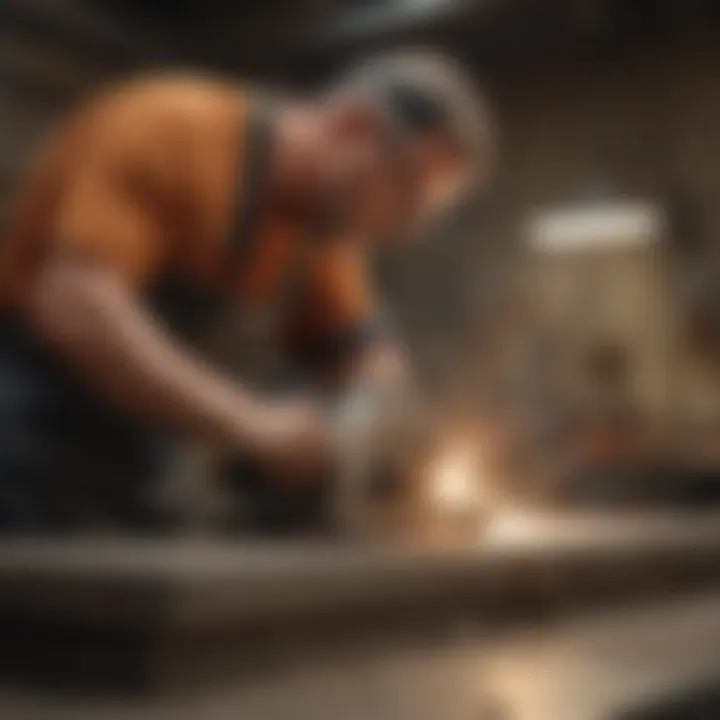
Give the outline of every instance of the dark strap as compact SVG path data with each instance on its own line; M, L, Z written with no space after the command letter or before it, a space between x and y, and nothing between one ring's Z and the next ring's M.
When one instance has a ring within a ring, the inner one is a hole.
M373 343L389 335L388 329L378 317L363 319L341 328L335 332L323 337L300 348L298 354L299 358L306 367L317 369L332 366L354 356Z
M274 143L272 102L266 96L255 94L250 98L242 164L236 183L236 193L235 214L227 241L228 260L236 269L238 262L249 256L258 235L259 226L267 199L269 173Z
M273 96L257 92L251 94L245 142L246 146L243 165L237 185L236 215L228 242L228 265L233 273L252 253L260 237L260 226L268 199L269 172L275 145L275 121L277 104ZM311 227L293 246L292 256L286 260L272 307L267 309L276 333L286 317L301 303L305 293L308 268L313 247L316 243L317 230Z

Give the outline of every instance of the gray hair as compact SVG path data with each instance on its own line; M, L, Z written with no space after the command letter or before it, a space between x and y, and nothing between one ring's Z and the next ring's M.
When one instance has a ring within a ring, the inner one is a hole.
M475 81L460 63L442 52L433 50L411 49L392 51L377 55L360 62L345 75L335 87L343 91L364 90L371 93L379 91L389 83L400 84L413 89L443 108L443 128L469 160L472 180L476 182L495 164L497 152L497 132L487 100Z

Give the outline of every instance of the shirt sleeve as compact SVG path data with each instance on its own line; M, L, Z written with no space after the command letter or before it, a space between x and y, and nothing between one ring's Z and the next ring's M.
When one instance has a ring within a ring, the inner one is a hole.
M55 216L51 240L56 251L71 252L105 265L130 285L140 285L153 276L163 263L166 253L167 229L162 221L163 215L151 193L143 192L142 185L134 184L122 164L99 158L81 164L68 179Z
M351 245L337 245L323 250L313 264L305 297L291 330L290 338L292 351L304 363L317 369L352 360L378 339L382 332L375 292L366 269L364 259L359 249Z

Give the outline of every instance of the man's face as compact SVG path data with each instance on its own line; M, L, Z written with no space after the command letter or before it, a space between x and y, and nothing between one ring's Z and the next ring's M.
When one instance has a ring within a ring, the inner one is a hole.
M376 146L376 155L359 190L358 205L358 220L360 225L374 242L382 245L407 240L418 230L449 208L462 192L466 184L466 169L462 157L441 134L427 133L405 139L393 147Z
M326 199L341 208L353 231L361 234L376 245L385 245L406 239L425 223L452 205L466 185L466 164L462 155L442 133L430 132L400 137L394 140L385 138L376 116L366 117L364 122L338 124L328 163L329 172L326 177Z

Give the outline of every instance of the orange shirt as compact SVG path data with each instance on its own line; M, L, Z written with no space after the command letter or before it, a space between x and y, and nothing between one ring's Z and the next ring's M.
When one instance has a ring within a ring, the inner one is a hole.
M304 236L301 228L272 211L272 198L262 212L257 232L240 267L228 268L227 244L244 188L239 187L248 153L245 144L250 102L248 93L238 86L213 80L185 77L144 79L112 88L96 97L67 120L44 149L21 194L0 257L0 304L21 307L43 260L57 251L77 253L105 264L138 291L168 271L178 271L257 302L270 297L276 291L286 262L295 257L292 246ZM354 248L329 243L313 256L305 302L298 312L296 332L305 337L337 332L366 318L373 308L361 259Z

